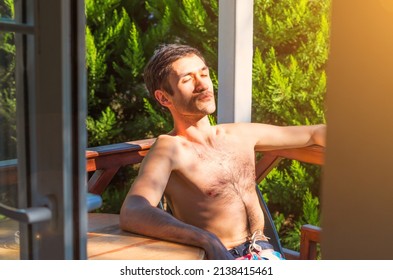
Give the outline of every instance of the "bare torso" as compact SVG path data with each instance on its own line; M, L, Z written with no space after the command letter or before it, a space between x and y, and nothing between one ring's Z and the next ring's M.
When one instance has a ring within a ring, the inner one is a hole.
M210 146L204 146L175 135L174 139L179 147L176 158L179 162L177 169L172 171L165 192L166 197L171 205L174 216L184 222L201 228L216 234L227 248L231 248L244 242L258 229L263 229L264 223L264 218L255 189L255 163L254 146L250 143L240 141L239 137L227 133L225 129L218 129L214 144Z

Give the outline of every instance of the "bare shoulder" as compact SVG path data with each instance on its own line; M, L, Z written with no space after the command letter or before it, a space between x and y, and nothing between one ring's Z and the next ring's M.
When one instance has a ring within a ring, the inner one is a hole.
M173 169L176 169L179 163L179 159L181 159L182 147L183 146L182 141L178 136L168 135L167 133L162 135L158 136L156 141L152 146L147 156L148 159L154 159L155 163L158 160L168 162Z
M149 153L151 152L156 153L169 153L173 155L178 150L179 146L179 141L178 137L170 135L164 134L159 136L158 136L156 140L152 146Z
M155 146L158 145L175 145L177 142L177 137L172 135L166 134L162 134L157 137L157 139L154 144Z

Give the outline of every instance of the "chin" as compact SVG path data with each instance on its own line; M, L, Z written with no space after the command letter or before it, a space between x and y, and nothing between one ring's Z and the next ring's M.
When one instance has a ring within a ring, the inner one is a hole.
M206 102L203 104L198 104L196 108L198 111L204 114L208 115L214 113L216 110L215 102Z
M208 114L211 114L215 112L216 111L216 107L214 102L213 104L208 104L210 105L206 106L206 110Z
M215 112L215 108L210 109L212 108L206 108L208 109L204 110L207 115L213 114Z

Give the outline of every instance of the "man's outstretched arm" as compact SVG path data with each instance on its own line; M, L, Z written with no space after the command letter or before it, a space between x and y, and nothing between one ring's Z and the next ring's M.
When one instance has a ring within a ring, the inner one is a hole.
M313 145L319 145L325 147L326 145L326 125L322 124L318 125L286 126L278 126L263 124L252 123L250 124L244 124L240 129L244 131L241 135L249 140L255 142L255 151L262 151L278 149L297 148Z

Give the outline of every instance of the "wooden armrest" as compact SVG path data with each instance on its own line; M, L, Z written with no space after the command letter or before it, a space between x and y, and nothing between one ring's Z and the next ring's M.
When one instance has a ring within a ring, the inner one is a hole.
M321 228L317 226L306 224L301 227L301 232L300 253L300 259L305 260L309 260L316 259L317 257L317 244L320 243L321 235Z
M105 190L115 175L118 171L120 167L140 163L149 150L151 146L154 142L155 138L146 139L120 143L88 148L86 152L86 160L87 158L86 168L88 172L94 172L88 182L88 192L101 195Z
M317 145L312 145L305 147L301 148L283 149L268 151L264 153L266 154L273 155L278 157L290 159L295 160L302 162L320 165L324 165L324 158L325 148L321 146Z

